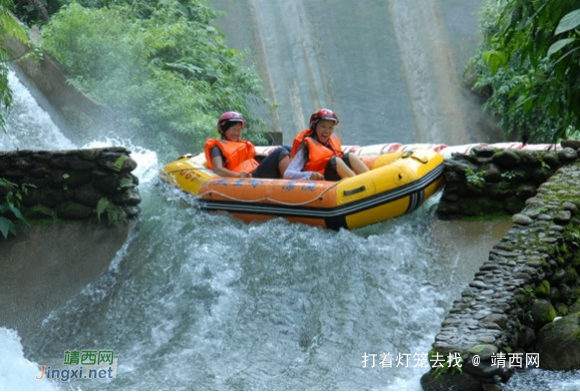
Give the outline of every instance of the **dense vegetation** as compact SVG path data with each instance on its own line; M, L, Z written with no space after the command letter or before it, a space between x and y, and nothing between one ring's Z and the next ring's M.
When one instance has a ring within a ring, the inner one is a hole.
M49 21L51 15L57 12L61 6L63 6L67 0L17 0L14 6L14 12L22 22L28 25L45 23Z
M21 188L3 178L0 178L0 233L5 239L10 234L16 234L16 222L22 222L27 223L19 208L22 194L26 189ZM5 38L13 38L24 42L28 41L25 29L12 18L8 12L13 6L12 0L0 0L0 37ZM12 93L8 85L8 63L12 60L8 56L6 48L3 45L3 40L0 40L0 108L9 108L12 102ZM0 113L0 132L4 131L5 121Z
M42 47L61 64L73 84L95 100L108 106L115 112L122 128L137 136L139 143L170 155L201 149L206 138L216 135L215 124L220 113L227 110L238 110L248 117L253 131L263 131L264 123L251 115L249 107L253 101L266 102L262 97L261 80L253 69L244 65L243 54L226 46L224 35L210 24L217 14L205 4L205 0L84 0L72 1L60 0L64 5L45 22L41 19ZM247 135L258 143L265 143L258 132Z
M13 6L12 0L0 0L0 37L7 38L13 38L24 42L28 42L28 40L25 29L12 18L9 13ZM0 107L7 108L11 105L12 99L12 93L8 85L8 64L11 60L4 45L3 40L0 40ZM3 116L0 114L0 128L4 129L5 124Z
M487 109L500 118L500 125L509 137L517 137L529 142L552 142L562 138L577 137L580 126L580 6L577 0L513 0L497 1L487 2L482 12L481 22L483 33L481 48L471 61L471 70L477 77L475 87L488 93Z

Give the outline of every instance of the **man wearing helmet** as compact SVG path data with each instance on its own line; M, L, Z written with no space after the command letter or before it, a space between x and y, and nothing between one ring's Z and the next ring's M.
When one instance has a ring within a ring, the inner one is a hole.
M205 154L208 167L221 177L232 177L243 178L247 177L262 178L282 178L290 160L288 149L281 147L276 149L259 163L255 158L256 154L254 146L251 142L242 139L242 129L246 127L246 122L240 113L232 111L223 113L218 120L217 129L221 136L221 139L208 139L205 144Z
M369 171L367 167L358 156L343 153L340 141L334 133L334 128L339 122L337 115L333 111L326 109L321 109L311 115L309 124L310 128L299 133L293 141L291 154L293 158L284 175L285 179L304 179L337 181L343 178L350 177Z

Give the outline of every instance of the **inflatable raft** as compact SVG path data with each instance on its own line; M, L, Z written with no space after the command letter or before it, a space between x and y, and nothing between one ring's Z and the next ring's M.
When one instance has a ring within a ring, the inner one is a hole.
M444 186L443 173L444 156L432 149L414 149L373 155L360 155L371 171L336 182L327 181L239 178L220 177L207 168L204 154L185 155L166 165L161 172L161 178L186 192L196 195L201 209L209 211L224 211L247 222L282 217L292 222L297 222L334 229L355 229L412 212ZM255 147L259 157L266 155L276 147Z

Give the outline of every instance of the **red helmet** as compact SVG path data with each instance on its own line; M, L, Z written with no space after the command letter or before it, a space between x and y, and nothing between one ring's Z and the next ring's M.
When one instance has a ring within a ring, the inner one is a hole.
M331 120L335 122L335 125L338 125L339 121L337 115L332 111L328 109L321 109L311 115L310 120L310 124L309 122L310 129L314 129L314 127L317 123L318 121L323 120Z
M222 128L226 123L231 122L241 122L242 124L242 128L246 127L246 122L241 114L237 112L233 111L227 111L229 112L224 112L219 118L217 124L217 128L220 133L222 132Z

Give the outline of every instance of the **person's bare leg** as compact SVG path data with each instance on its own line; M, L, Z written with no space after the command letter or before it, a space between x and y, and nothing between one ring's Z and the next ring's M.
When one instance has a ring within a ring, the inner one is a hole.
M351 165L352 169L356 174L359 174L370 171L368 167L362 160L359 156L353 154L349 154L349 161Z
M341 159L337 157L336 160L336 170L339 177L342 178L352 177L356 175L356 173L347 166L345 162Z

